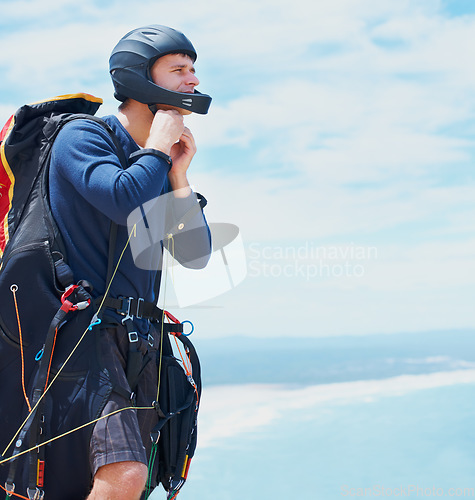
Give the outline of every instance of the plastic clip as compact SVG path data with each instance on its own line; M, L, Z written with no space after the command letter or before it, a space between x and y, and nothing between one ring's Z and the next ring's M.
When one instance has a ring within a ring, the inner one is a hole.
M40 361L44 353L44 344L43 346L38 352L35 357L35 361Z
M102 319L98 318L97 314L95 314L92 319L90 325L88 326L88 330L91 331L92 331L93 327L100 324Z
M191 325L191 330L189 333L185 333L183 330L183 335L188 336L190 336L194 331L194 326L192 322L188 320L185 320L180 324L185 325L183 324L187 323Z

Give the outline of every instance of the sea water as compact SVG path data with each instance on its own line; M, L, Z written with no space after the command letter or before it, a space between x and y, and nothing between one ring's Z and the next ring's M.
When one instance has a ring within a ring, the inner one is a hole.
M366 370L357 371L353 362L349 364L352 373L365 373L364 378L352 380L347 376L341 381L319 384L282 384L256 383L216 385L205 387L202 400L198 449L192 464L189 478L180 496L183 500L302 499L334 500L348 498L475 498L475 369L470 362L471 352L464 356L462 344L459 357L440 352L424 357L412 358L403 353L401 359L420 361L415 374L412 362L407 362L405 370L392 376L382 376L380 363L371 378ZM346 369L335 349L332 354L340 370ZM154 493L153 498L164 498L163 491ZM376 359L383 358L374 349L372 356ZM367 368L369 360L363 356L362 362Z

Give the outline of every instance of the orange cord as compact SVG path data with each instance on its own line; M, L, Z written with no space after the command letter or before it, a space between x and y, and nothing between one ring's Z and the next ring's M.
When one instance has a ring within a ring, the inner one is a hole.
M19 336L21 357L21 377L23 393L30 413L31 411L31 406L26 392L25 381L25 376L24 378L25 371L24 356L22 334L21 325L18 307L16 296L16 292L18 289L18 285L12 285L10 288L11 292L12 290L15 306L17 319L19 332Z
M173 335L177 348L181 358L184 369L186 375L192 378L192 367L191 362L188 356L188 355L183 356L178 341L176 337L176 335ZM196 406L197 408L199 404L199 397L198 390L196 384L193 379L193 385L196 395L197 399ZM186 359L188 361L185 361L185 357Z
M189 364L190 362L187 356L185 356L186 359L187 357L187 361L186 362L182 353L176 337L177 336L173 335L177 348L179 353L187 376L192 374L191 366Z
M25 500L29 500L29 498L16 493L12 492L10 496L12 495L20 498ZM0 488L2 488L7 494L8 496L8 492L0 483Z
M192 365L188 355L183 356L175 334L172 332L173 337L174 337L177 348L181 358L185 374L193 380L193 385L196 395L197 400L196 405L196 410L199 405L199 397L198 390L196 384L192 378ZM180 324L180 321L176 318L170 313L164 309L164 314L168 319L176 324ZM186 357L187 361L184 361Z

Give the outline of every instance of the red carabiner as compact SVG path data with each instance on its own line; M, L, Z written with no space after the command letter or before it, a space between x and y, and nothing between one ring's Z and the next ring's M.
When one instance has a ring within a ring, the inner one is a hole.
M168 311L164 311L164 313L168 319L169 319L175 323L177 324L181 324L181 322L175 317L170 313Z
M78 308L70 301L66 299L78 288L78 285L70 285L65 291L62 295L61 300L62 303L61 310L67 312L76 310Z
M80 310L84 309L90 305L90 298L86 301L79 302L75 304L66 299L80 286L78 285L70 285L65 291L61 298L62 305L60 309L66 312Z

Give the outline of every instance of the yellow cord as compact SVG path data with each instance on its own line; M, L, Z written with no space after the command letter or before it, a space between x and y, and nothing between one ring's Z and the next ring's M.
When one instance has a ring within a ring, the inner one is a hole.
M94 424L101 420L109 417L122 411L127 410L145 410L154 409L154 406L146 407L139 407L131 406L129 407L121 408L114 411L106 415L97 418L62 434L52 438L42 443L38 444L33 447L18 453L6 459L0 461L0 466L7 462L20 456L28 453L59 439L71 434L88 426L89 425Z
M64 362L58 370L56 374L39 399L35 405L31 410L30 413L25 419L5 449L2 453L2 457L10 447L26 424L31 414L37 407L58 377L77 349L88 332L89 326L88 326ZM113 280L116 274L124 254L130 242L131 237L135 230L135 224L121 253L116 266L110 280L96 314L99 314L102 308L110 289Z
M162 312L161 326L160 339L160 351L159 358L158 377L156 401L158 404L160 390L161 378L162 359L163 349L164 324L165 314L166 293L167 289L168 267L168 253L167 253L165 269L164 283L163 298L163 302L164 306ZM169 253L170 241L172 242L172 255L174 258L174 242L173 235L169 234L167 237L167 249Z
M56 440L60 439L89 425L95 424L99 421L122 411L131 409L138 410L145 410L154 409L154 406L146 407L136 407L132 406L130 407L122 408L88 422L84 424L35 446L31 448L18 453L6 459L0 460L0 465L48 444ZM86 335L89 329L89 324L78 341L47 387L29 414L23 422L1 455L4 456L23 428L26 424L32 412L34 412L43 398L49 390L73 355ZM97 314L101 311L107 296L124 254L130 242L132 234L136 234L136 226L135 224L121 253L98 309ZM163 343L163 336L164 330L163 326L164 320L164 311L162 317L160 349L160 359L156 402L158 400L160 389ZM168 235L168 245L167 250L170 251L170 239L172 243L172 257L174 257L174 243L173 234ZM168 270L168 255L165 275L164 296L164 301L166 296L166 285Z

